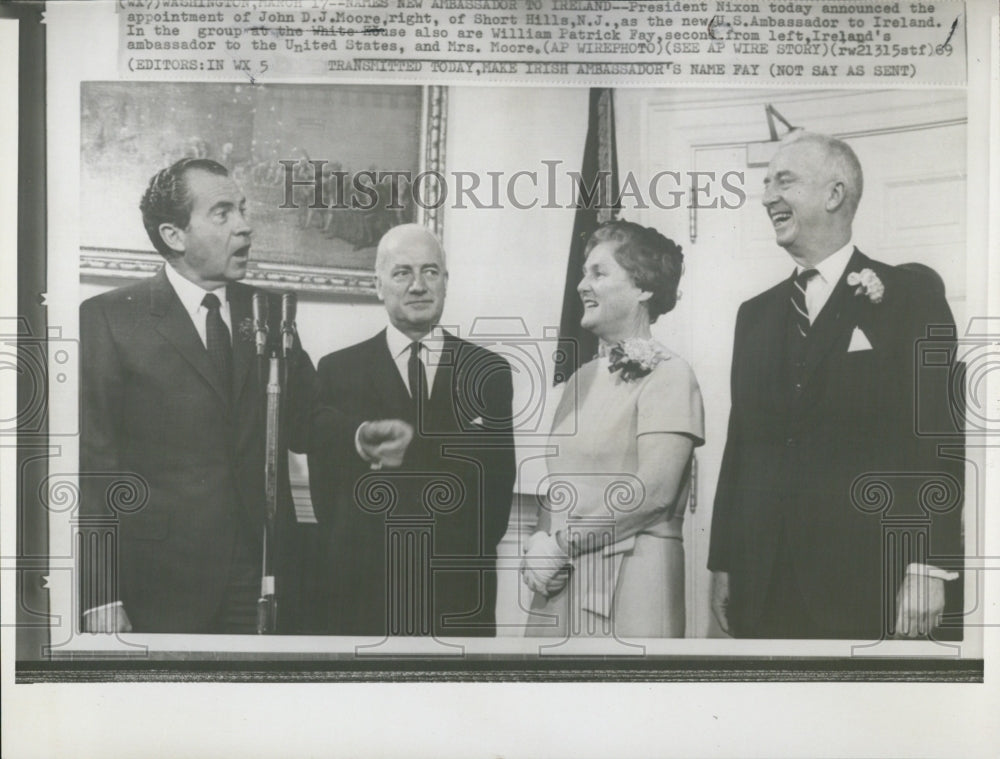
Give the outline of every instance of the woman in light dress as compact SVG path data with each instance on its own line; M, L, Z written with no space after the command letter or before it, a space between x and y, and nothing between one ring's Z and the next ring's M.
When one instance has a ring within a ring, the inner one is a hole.
M558 452L548 460L547 492L536 532L528 540L521 569L522 579L534 593L526 634L553 636L683 637L685 620L682 522L689 489L693 449L704 442L702 398L695 377L685 361L651 337L651 324L675 306L683 263L681 248L655 230L625 221L613 221L599 227L587 241L583 279L577 287L585 309L581 324L600 338L600 355L580 368L568 382L556 413L549 442Z

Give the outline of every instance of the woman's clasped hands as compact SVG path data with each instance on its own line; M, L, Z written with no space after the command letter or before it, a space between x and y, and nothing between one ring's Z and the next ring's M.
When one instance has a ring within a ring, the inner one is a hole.
M532 591L550 597L561 591L568 581L570 569L570 557L560 545L555 536L543 531L538 531L530 536L525 547L520 569L522 580Z

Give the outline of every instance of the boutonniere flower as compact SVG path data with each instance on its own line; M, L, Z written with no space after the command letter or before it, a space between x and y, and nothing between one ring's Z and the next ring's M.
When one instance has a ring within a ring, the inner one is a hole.
M613 345L608 352L609 364L609 373L620 372L620 377L627 382L646 376L661 362L668 358L663 348L654 340L648 340L637 338L631 338Z
M883 284L876 274L870 269L866 268L858 272L853 272L848 274L846 281L848 285L855 287L855 295L859 295L863 294L868 297L869 301L875 304L880 303L883 299L885 289Z
M247 342L254 342L256 334L255 332L253 319L250 317L244 317L238 325L238 331L241 338L242 339Z

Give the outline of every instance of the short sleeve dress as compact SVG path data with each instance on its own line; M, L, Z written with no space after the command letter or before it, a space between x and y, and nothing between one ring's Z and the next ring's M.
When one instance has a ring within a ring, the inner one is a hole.
M597 358L581 367L569 380L557 411L548 443L558 452L548 459L547 500L553 533L577 519L612 519L616 510L627 511L643 500L645 484L638 479L638 440L641 435L664 433L687 435L698 446L704 443L704 415L701 394L692 370L683 359L659 344L655 344L663 358L648 375L626 381L619 372L610 372L607 357ZM526 636L582 636L683 637L685 619L684 586L683 517L690 486L691 460L687 461L675 504L654 514L631 535L615 534L613 544L574 558L570 582L557 594L548 598L536 593L526 631Z

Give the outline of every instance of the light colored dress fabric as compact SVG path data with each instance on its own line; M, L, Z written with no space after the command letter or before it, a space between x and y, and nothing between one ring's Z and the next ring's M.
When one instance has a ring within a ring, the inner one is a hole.
M548 476L543 486L554 532L583 517L606 518L641 503L645 487L637 477L639 435L674 432L691 437L697 447L704 442L703 402L697 382L687 362L660 345L665 357L648 375L626 382L618 372L609 372L607 358L598 358L584 365L569 380L557 411L548 443L559 451L548 459ZM552 636L683 637L685 618L682 525L690 484L691 464L688 460L671 519L666 519L671 509L653 515L641 531L598 550L581 554L574 560L570 581L559 593L549 598L535 593L526 630L526 636Z

